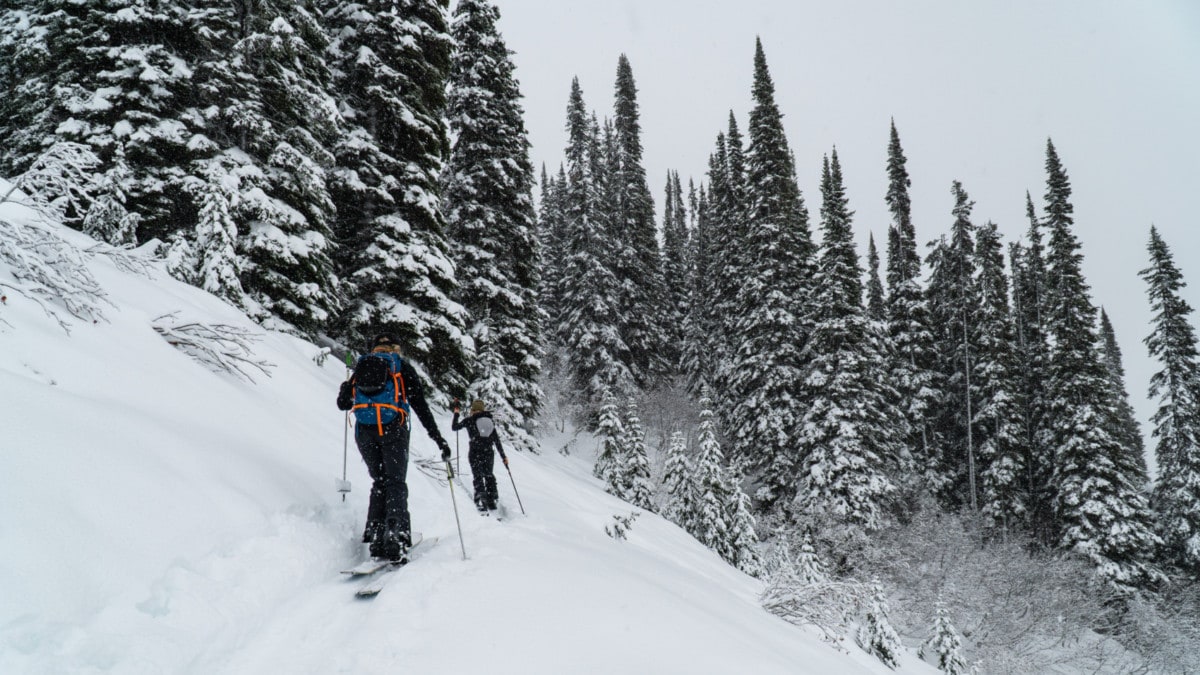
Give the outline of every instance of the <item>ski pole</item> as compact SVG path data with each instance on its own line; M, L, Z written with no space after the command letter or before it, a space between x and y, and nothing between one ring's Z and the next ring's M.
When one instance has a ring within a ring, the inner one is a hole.
M445 462L448 476L448 483L452 500L460 542L460 547L462 548L463 560L467 559L459 515L457 507L456 499L454 495L453 484L454 472L451 464L448 460Z
M511 471L507 457L502 457L505 466L510 478L516 496L523 515L527 515L525 511L515 484L515 480Z
M346 502L346 493L350 492L350 485L347 479L348 461L348 431L350 424L350 413L346 412L345 416L344 435L343 472L342 479L338 486L339 490L342 494L342 501ZM347 382L351 379L352 375L353 357L351 352L347 351L345 361L347 368Z

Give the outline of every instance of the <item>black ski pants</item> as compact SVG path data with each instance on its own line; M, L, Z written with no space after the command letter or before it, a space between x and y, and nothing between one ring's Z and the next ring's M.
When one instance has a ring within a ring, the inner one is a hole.
M410 433L409 427L398 419L382 427L382 436L375 424L356 424L355 440L373 482L368 507L367 530L380 530L390 527L406 534L410 533L410 516L407 503L408 493L406 482Z
M470 442L468 457L472 473L476 505L480 508L494 509L497 503L498 495L496 480L494 476L494 450L492 441L489 437L485 442Z

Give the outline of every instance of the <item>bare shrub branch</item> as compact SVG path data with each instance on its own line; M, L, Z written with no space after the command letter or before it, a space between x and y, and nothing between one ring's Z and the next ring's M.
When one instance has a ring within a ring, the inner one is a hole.
M225 324L209 324L198 322L180 322L177 311L160 316L153 320L153 327L169 343L215 372L225 372L253 383L252 370L257 370L269 377L274 364L254 357L252 343L260 340L260 335L251 330Z

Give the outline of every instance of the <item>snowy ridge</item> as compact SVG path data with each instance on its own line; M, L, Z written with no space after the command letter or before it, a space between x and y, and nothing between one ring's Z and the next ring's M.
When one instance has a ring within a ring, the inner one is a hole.
M408 474L414 527L439 540L370 603L354 601L355 583L338 573L364 554L358 542L370 483L350 441L350 492L344 504L333 486L341 471L343 426L333 401L345 368L333 357L317 365L318 347L286 335L262 331L224 301L156 272L133 274L107 255L79 253L108 300L95 324L66 315L69 333L14 281L10 264L0 264L0 360L0 673L566 673L896 673L853 647L848 655L757 607L761 583L740 573L658 516L643 513L622 542L604 535L604 526L633 508L603 493L590 473L590 457L510 453L512 469L529 515L521 516L502 465L497 463L500 491L511 516L504 524L475 515L465 491L456 492L468 559L463 561L448 489L413 467ZM209 370L166 342L151 324L170 311L183 321L225 324L254 331L254 357L272 365L270 377L255 373L255 382ZM22 227L35 219L31 211L0 203L0 220ZM414 456L435 457L436 449L419 428L414 434ZM49 226L81 251L95 243L81 234ZM933 672L910 653L902 672ZM443 433L449 438L449 414L438 414Z

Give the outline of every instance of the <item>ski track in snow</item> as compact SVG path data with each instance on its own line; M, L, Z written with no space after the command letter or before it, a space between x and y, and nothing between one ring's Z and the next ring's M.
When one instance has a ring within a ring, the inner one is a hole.
M370 480L350 440L350 494L344 503L333 486L342 464L343 418L333 404L344 369L335 356L316 366L317 347L289 336L263 332L254 355L278 366L255 384L212 373L164 342L150 326L154 318L175 310L184 318L257 328L228 304L159 273L152 279L121 272L100 256L88 265L112 301L101 323L72 322L69 336L33 302L12 291L1 309L0 372L0 673L204 673L490 673L494 675L588 673L892 673L856 648L840 653L809 631L787 624L757 607L761 583L733 569L672 524L644 512L623 542L608 538L603 527L634 508L604 493L590 472L590 440L580 439L574 455L509 453L527 516L521 515L505 467L495 463L506 521L478 516L471 501L469 475L454 486L468 559L462 553L448 488L409 464L410 507L414 529L438 540L369 601L353 597L361 583L339 572L366 556L360 538ZM436 448L419 427L413 433L415 457L435 458ZM934 672L909 654L901 672ZM91 240L65 229L61 235L82 247ZM10 205L0 205L0 217L26 217ZM449 440L449 414L439 414L438 423ZM545 439L546 449L561 447L568 437Z

